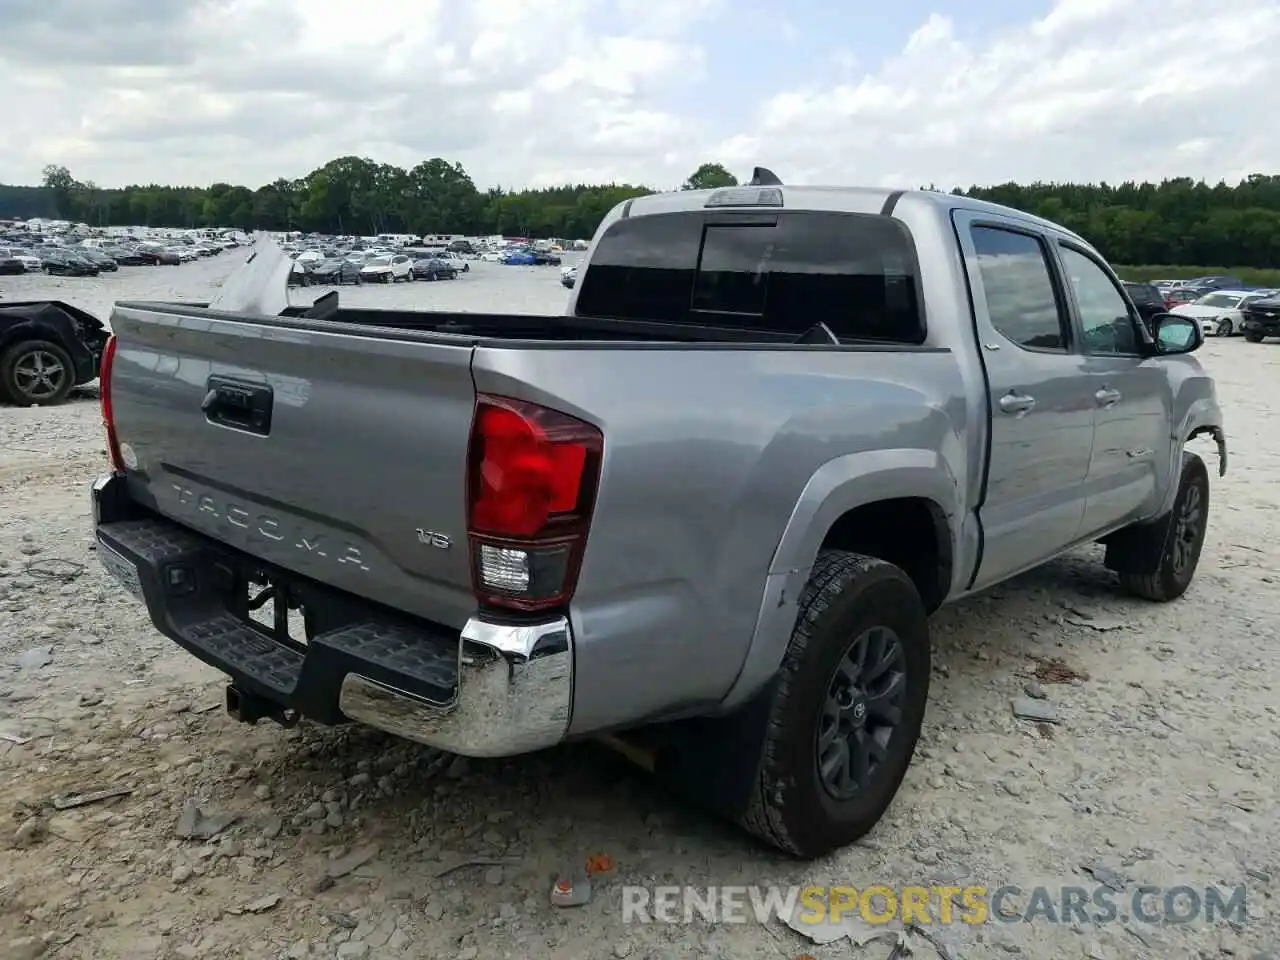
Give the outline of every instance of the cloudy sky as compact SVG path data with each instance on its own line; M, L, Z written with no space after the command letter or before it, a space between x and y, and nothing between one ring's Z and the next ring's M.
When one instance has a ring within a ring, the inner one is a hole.
M719 160L741 176L761 162L791 182L952 186L1032 179L1088 181L1187 175L1216 179L1280 170L1280 27L1277 0L774 0L110 0L0 0L0 182L34 183L49 161L108 187L135 182L207 184L219 180L256 186L282 176L298 177L337 155L356 154L407 166L433 155L461 161L481 187L617 180L673 187L703 160Z

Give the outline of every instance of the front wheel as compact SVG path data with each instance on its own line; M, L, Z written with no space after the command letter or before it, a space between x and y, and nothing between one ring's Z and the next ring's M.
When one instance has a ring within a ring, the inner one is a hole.
M1260 343L1264 340L1264 336L1261 332L1252 330L1247 330L1244 334L1246 341L1252 343Z
M925 607L913 582L902 569L883 560L846 551L828 550L820 554L800 599L797 622L771 693L767 728L761 748L754 790L741 823L749 832L796 856L812 859L847 845L870 831L891 803L905 775L921 731L930 681L930 640Z
M1119 574L1122 588L1135 596L1158 602L1168 602L1178 598L1187 590L1195 574L1207 531L1210 487L1207 468L1200 456L1184 452L1178 491L1172 508L1167 515L1152 523L1122 531L1118 536L1123 550L1129 553L1128 562Z
M1218 325L1216 332L1219 337L1229 337L1233 335L1233 330L1234 330L1232 321L1229 319L1223 319Z

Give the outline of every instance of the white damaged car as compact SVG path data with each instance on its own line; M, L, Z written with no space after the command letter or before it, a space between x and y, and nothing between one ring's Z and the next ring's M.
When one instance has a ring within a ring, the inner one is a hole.
M1232 336L1240 333L1244 306L1253 300L1265 297L1269 291L1261 290L1244 291L1234 290L1224 290L1209 293L1192 302L1174 307L1168 312L1197 319L1205 336Z
M412 260L406 254L377 256L367 261L360 271L360 277L363 282L378 282L387 283L396 282L401 280L410 281L414 279L412 272Z

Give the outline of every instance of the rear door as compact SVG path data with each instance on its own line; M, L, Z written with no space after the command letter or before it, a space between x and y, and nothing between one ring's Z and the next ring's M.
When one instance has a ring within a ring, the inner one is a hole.
M991 416L991 444L985 497L979 511L984 531L983 556L974 586L978 589L1039 563L1076 539L1085 510L1085 486L1093 440L1093 408L1085 359L1077 351L1065 295L1047 237L1030 225L957 210L954 218L971 288L978 341L987 373Z

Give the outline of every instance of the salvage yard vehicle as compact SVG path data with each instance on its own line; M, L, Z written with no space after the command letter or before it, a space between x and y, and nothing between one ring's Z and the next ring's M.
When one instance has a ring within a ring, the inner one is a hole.
M303 270L308 270L310 277L313 282L325 284L342 285L347 283L359 285L362 281L360 264L349 259L331 258L313 264L308 268L304 265Z
M419 280L433 281L442 279L449 280L457 279L458 271L453 263L439 256L430 256L414 260L411 267L412 277Z
M1205 336L1224 336L1229 337L1242 332L1246 308L1252 301L1264 298L1265 293L1245 290L1219 290L1204 295L1192 302L1173 307L1170 312L1179 315L1195 318L1200 324Z
M1268 294L1251 300L1244 305L1244 315L1241 326L1245 339L1252 343L1258 343L1269 337L1280 337L1280 296L1270 291Z
M42 253L42 267L45 273L53 275L77 277L98 276L100 272L99 267L78 252L67 248L52 248Z
M262 245L210 306L117 302L101 389L112 470L91 488L99 556L168 638L229 676L227 707L240 720L363 722L445 751L482 758L517 754L600 736L769 843L798 857L818 857L869 832L896 795L919 738L930 682L930 613L1083 545L1100 541L1123 590L1158 603L1180 597L1192 581L1205 537L1210 474L1186 442L1209 434L1226 471L1226 441L1213 381L1191 355L1204 341L1193 319L1157 313L1144 325L1113 271L1084 239L1058 225L1005 207L934 192L788 187L761 169L749 186L637 197L615 207L600 224L563 316L345 309L334 290L309 307L288 307L285 255Z
M24 405L52 405L64 401L73 387L90 382L97 377L108 334L102 322L85 311L63 301L6 301L0 304L0 402Z
M410 281L414 279L413 263L409 257L404 255L386 255L373 258L365 262L360 271L363 282L380 282L387 283L401 281Z

